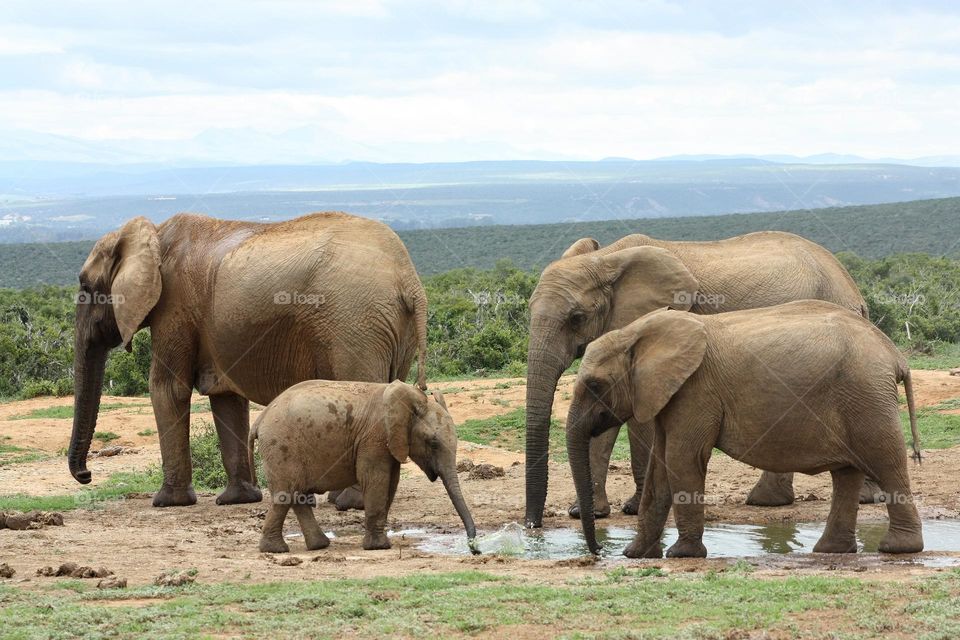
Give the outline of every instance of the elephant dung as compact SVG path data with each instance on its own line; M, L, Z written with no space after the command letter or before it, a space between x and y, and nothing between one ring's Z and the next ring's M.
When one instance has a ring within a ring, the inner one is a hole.
M62 526L64 522L62 514L54 512L31 511L23 513L11 513L1 514L3 517L3 526L10 529L17 530L38 529L44 526Z
M67 577L84 579L95 578L104 578L114 575L112 571L106 568L94 569L88 566L81 566L73 562L62 563L57 569L49 566L37 570L36 575L50 577Z
M156 586L171 586L175 587L195 582L195 573L191 572L177 572L175 571L162 574L153 581Z
M474 462L469 458L462 458L464 459L458 460L456 468L457 472L460 473L471 471L475 466Z
M0 566L0 578L11 578L15 575L16 571L6 563L2 563Z
M107 577L107 578L100 580L97 585L97 589L121 589L127 587L127 578Z
M475 480L483 480L496 478L505 476L504 468L486 463L482 463L473 467L469 472L468 479Z

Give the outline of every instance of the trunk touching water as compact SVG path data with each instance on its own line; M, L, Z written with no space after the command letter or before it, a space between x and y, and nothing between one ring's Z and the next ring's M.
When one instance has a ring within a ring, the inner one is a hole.
M475 542L476 536L476 528L471 514L467 506L461 491L457 474L454 466L453 470L448 470L441 474L442 481L450 499L454 506L465 527L469 547L472 554L479 554L479 550L476 546Z
M579 504L582 529L585 540L591 553L598 555L601 550L596 539L592 473L589 454L590 435L587 425L581 423L576 417L575 408L572 406L567 432L567 443L568 455Z
M95 428L99 408L107 354L107 350L99 347L77 345L74 364L75 388L73 428L68 453L68 463L71 474L79 483L86 484L91 481L91 474L86 467L86 460Z
M527 527L541 527L547 491L550 418L554 397L559 377L570 362L564 362L565 356L554 353L557 348L551 334L545 337L534 327L532 332L528 357L528 368L526 398L526 511L525 522Z

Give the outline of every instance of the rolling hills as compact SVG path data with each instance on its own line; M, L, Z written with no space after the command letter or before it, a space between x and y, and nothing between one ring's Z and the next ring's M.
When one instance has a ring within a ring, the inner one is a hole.
M560 255L574 240L590 235L605 244L630 233L642 233L666 239L691 240L718 239L764 229L794 232L817 242L834 252L847 251L866 257L879 257L895 253L920 252L938 255L957 255L960 251L960 197L884 204L779 212L667 218L624 219L537 225L507 225L399 231L420 273L425 276L463 267L490 268L500 259L508 258L523 270L538 270ZM0 245L0 287L22 288L39 284L74 284L79 270L92 245L92 241Z

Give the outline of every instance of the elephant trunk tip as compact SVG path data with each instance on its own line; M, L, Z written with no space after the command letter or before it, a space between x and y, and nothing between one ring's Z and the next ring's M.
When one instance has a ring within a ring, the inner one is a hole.
M89 484L92 479L92 475L90 471L84 467L78 469L71 467L71 473L76 481L82 484Z

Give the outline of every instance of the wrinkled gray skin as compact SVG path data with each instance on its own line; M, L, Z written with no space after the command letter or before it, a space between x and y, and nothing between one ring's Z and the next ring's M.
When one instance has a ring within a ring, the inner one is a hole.
M769 306L802 299L824 299L866 316L866 305L850 275L829 251L796 235L779 232L758 232L714 242L663 242L644 235L629 235L602 249L591 237L579 240L544 271L530 301L530 330L526 406L526 525L541 527L547 488L547 451L550 419L558 378L590 342L609 331L621 328L646 313L666 306L706 314ZM629 422L629 430L636 494L623 505L626 513L636 514L653 433L652 426ZM605 489L607 466L619 429L610 430L590 446L595 475L594 502L597 517L608 516L610 508ZM794 500L792 476L765 473L748 498L748 503L767 506L789 504ZM570 515L579 516L579 507L573 504Z
M320 213L272 224L220 220L199 215L179 214L157 226L141 216L99 239L79 274L81 290L76 310L74 423L68 453L69 471L82 484L92 480L85 464L97 418L107 353L117 345L127 348L139 328L150 327L152 338L150 394L156 418L163 465L163 485L154 497L154 507L195 504L189 446L190 400L193 389L209 396L229 484L216 500L220 504L260 501L262 492L251 484L246 452L249 423L248 401L267 404L283 390L300 381L318 378L385 382L406 377L415 355L419 353L419 385L425 389L426 295L405 248L395 233L382 223L341 213Z
M911 493L905 444L899 416L898 382L904 382L916 460L920 457L913 392L908 364L892 342L867 320L841 307L820 301L800 301L779 306L707 316L664 309L646 315L621 330L608 333L588 346L577 377L567 423L568 453L579 499L584 535L592 552L599 553L594 524L589 440L628 418L655 424L654 444L643 488L637 537L623 552L629 557L662 557L661 537L671 506L680 537L667 551L668 557L706 557L703 543L705 474L714 447L750 465L775 472L832 473L833 495L825 530L813 551L828 553L857 552L856 527L859 493L866 473L874 477L885 495L890 526L878 549L885 553L911 553L923 550L921 523Z
M263 412L251 430L248 449L252 469L255 439L259 438L261 455L272 503L265 520L259 550L266 552L285 552L289 550L281 532L287 512L292 507L298 519L308 550L321 549L330 545L312 513L311 494L348 487L359 481L366 510L363 549L390 549L385 523L398 485L401 464L409 456L433 482L440 477L455 508L463 522L473 552L476 529L460 488L456 467L457 440L455 426L438 391L429 400L422 390L399 381L389 384L341 382L315 380L299 383L279 395Z

